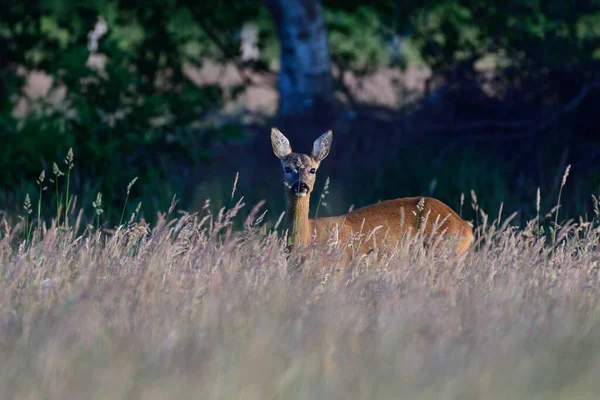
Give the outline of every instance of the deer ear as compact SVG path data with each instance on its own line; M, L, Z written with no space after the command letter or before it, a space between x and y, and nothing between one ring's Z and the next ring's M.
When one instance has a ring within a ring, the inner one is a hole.
M332 143L333 134L331 130L329 130L314 141L313 146L312 154L311 155L316 161L320 162L327 157L330 151Z
M275 154L278 158L283 159L290 155L292 151L289 140L276 128L273 127L271 131L271 143Z

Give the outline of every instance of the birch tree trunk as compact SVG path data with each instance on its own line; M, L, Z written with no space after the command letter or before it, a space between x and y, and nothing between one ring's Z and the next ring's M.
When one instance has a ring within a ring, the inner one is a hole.
M326 29L320 0L265 0L274 20L276 26L281 47L281 57L278 87L279 91L279 118L311 117L318 118L330 112L333 98L333 89Z

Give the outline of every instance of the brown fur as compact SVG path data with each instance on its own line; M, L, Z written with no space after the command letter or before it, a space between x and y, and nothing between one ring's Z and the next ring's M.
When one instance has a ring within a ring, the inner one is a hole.
M309 211L310 195L313 189L316 175L316 170L329 152L333 133L328 132L315 141L312 155L293 153L285 136L274 128L271 135L274 152L280 158L284 171L284 177L289 188L287 195L286 229L290 239L290 244L297 248L309 245L314 237L318 243L330 240L335 233L337 242L343 245L349 245L352 240L358 240L358 254L365 254L372 250L377 243L387 246L394 246L408 234L415 235L421 228L426 238L442 236L457 239L456 254L462 254L469 248L474 239L471 226L449 207L437 199L426 197L414 197L389 200L363 207L339 216L308 219ZM304 196L297 196L294 186L300 182L306 184L307 192Z

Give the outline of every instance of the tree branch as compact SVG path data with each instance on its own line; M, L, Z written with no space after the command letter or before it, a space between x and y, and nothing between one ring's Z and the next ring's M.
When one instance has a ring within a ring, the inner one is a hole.
M521 140L533 137L536 134L552 126L576 109L587 96L594 88L600 87L600 73L593 81L583 86L576 96L551 117L524 131L516 133L493 135L469 135L460 137L450 142L438 156L438 159L442 158L451 150L458 146L469 142L482 141L502 141ZM485 122L489 123L493 122L495 124L490 126L510 126L511 123L517 125L523 123L518 121L513 122L493 121L478 121L470 124L463 124L451 127L447 127L446 130L450 129L455 130L472 129L473 125L479 124L485 126Z

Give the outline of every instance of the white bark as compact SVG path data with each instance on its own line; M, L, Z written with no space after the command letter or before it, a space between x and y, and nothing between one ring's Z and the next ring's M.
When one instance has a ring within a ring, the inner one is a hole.
M279 113L281 117L318 116L314 114L328 113L333 97L333 89L326 29L323 16L323 11L319 0L265 0L275 21L281 46L281 58L279 78Z

